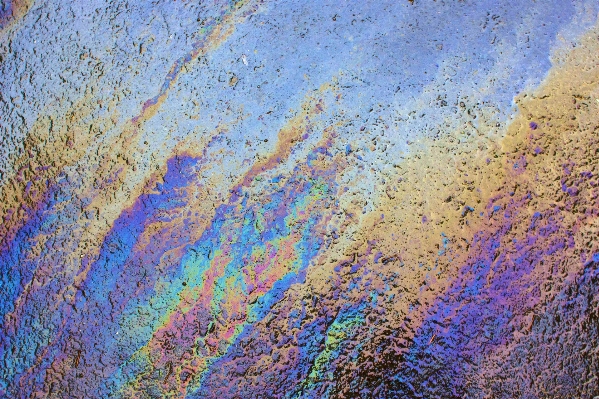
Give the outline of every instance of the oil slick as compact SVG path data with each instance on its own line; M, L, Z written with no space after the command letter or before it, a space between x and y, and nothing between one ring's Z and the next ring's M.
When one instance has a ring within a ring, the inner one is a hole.
M68 54L40 60L24 37L65 21L58 18L37 26L30 22L44 10L58 12L54 4L31 6L9 1L0 11L0 30L12 41L3 45L2 131L7 143L2 162L0 249L0 397L334 398L593 397L599 390L595 348L599 347L598 306L599 87L598 9L594 1L567 5L563 20L551 17L551 5L527 2L518 10L506 2L458 3L459 14L444 4L416 2L340 5L334 2L222 2L208 6L184 3L118 7L88 18L102 41L86 35L82 25L71 36L81 52L70 71L81 71L81 92L66 88L67 79L39 78L26 66L32 84L24 84L15 47L42 71L51 72ZM454 24L463 24L470 34L455 34ZM109 19L124 14L123 27ZM134 52L120 39L126 32Z

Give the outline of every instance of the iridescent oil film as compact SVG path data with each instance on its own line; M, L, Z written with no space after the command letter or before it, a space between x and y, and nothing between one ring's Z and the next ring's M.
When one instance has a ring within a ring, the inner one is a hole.
M335 398L428 399L599 399L599 2L595 0L128 0L0 0L0 398L331 399Z

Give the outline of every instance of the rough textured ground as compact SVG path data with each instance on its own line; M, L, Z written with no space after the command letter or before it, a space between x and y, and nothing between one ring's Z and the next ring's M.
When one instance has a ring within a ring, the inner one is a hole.
M599 393L599 3L590 0L570 1L243 1L72 2L0 0L0 398L595 398Z

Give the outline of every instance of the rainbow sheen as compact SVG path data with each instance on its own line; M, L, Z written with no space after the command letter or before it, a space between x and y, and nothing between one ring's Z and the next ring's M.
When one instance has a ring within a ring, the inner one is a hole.
M152 2L14 1L0 3L0 398L596 398L599 394L599 4L595 1L385 1L373 2L236 0Z

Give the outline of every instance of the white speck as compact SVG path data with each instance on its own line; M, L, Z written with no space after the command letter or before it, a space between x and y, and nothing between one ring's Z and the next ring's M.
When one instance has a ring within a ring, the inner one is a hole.
M245 54L244 53L241 57L242 61L244 64L245 65L247 66L248 65L247 58Z

